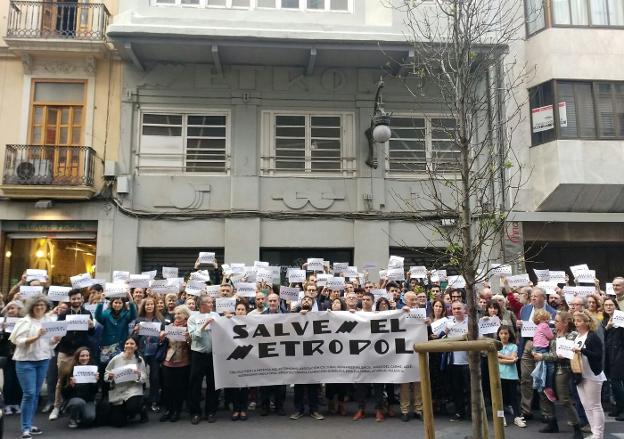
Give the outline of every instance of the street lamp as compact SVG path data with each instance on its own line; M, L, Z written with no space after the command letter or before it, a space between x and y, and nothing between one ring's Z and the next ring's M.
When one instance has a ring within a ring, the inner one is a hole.
M365 163L370 167L376 169L379 164L374 152L374 143L386 143L391 138L390 121L390 114L385 112L382 106L381 90L384 86L384 82L380 78L375 97L374 112L371 121L371 125L365 132L368 142L368 158Z

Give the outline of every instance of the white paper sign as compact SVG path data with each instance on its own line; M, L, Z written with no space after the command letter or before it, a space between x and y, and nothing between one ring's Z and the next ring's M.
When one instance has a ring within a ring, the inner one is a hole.
M297 302L299 299L299 294L301 290L298 288L294 288L282 286L280 286L280 290L279 294L280 298L290 302Z
M589 268L587 264L578 264L580 265L569 266L570 270L575 277L577 272L589 270Z
M149 287L149 283L151 279L148 275L138 274L130 274L128 282L128 287L131 288L147 288Z
M162 277L165 279L173 278L177 278L178 276L179 271L178 267L169 267L163 266L161 272L162 270Z
M327 288L333 290L343 291L345 288L345 279L342 277L332 277L327 280L326 285Z
M335 262L333 265L333 270L334 274L339 274L345 271L349 265L347 262Z
M114 369L110 372L113 374L115 384L116 383L120 383L132 381L136 381L139 377L137 372L138 370L136 364L129 364L124 366L122 366Z
M269 267L259 267L256 271L256 282L263 282L267 284L272 284L274 279L273 270ZM255 289L255 284L253 284L254 286L254 291Z
M528 286L530 282L530 279L528 274L524 273L523 274L513 275L514 276L509 276L506 278L509 286L513 288L523 287L524 286Z
M83 366L77 365L73 367L73 379L76 384L97 383L98 366L90 365Z
M553 129L554 127L553 104L544 106L531 109L532 123L532 132L536 133Z
M393 295L386 290L384 289L375 289L371 290L371 292L374 296L375 305L379 299L380 298L385 298L388 300L394 300Z
M271 266L269 267L272 273L272 283L277 285L281 283L281 266Z
M522 324L521 332L521 336L524 338L531 338L534 336L537 326L533 321L523 321Z
M141 336L159 337L161 330L161 322L139 322L139 330L138 334Z
M89 273L85 273L81 274L70 277L70 281L73 288L77 288L77 289L89 287L92 285L92 281L93 281Z
M190 275L190 280L196 280L200 281L209 282L211 281L210 274L207 270L199 270L201 271L192 272Z
M613 326L617 328L624 327L624 311L618 310L614 310L613 317L612 315L613 322Z
M596 278L596 275L595 270L580 270L575 273L575 281L576 281L580 283L591 283L593 284Z
M236 294L240 297L251 297L251 298L255 297L256 293L256 284L254 283L246 283L240 282L235 284L236 292Z
M4 318L0 318L1 320L0 320L4 326L4 332L8 333L12 332L17 322L21 320L21 318L17 317L6 317Z
M29 282L33 280L37 280L40 281L45 282L49 279L48 278L47 270L43 269L27 269L26 272L26 281Z
M432 283L438 283L447 281L448 279L446 270L432 270L430 279Z
M308 258L307 261L306 269L309 271L320 272L324 272L324 262L322 258Z
M87 314L67 314L65 318L67 323L67 331L88 331L89 327L89 323L91 316Z
M386 276L389 280L398 281L404 281L405 279L405 273L403 269L404 268L389 268L386 272Z
M606 283L605 286L605 292L607 295L611 295L615 296L616 294L613 288L613 284L611 283Z
M294 269L289 271L288 275L288 279L289 283L301 283L305 282L306 278L306 274L305 270Z
M334 276L331 274L326 274L320 273L322 274L317 274L316 278L316 282L317 286L322 287L326 286L328 279L330 279Z
M554 271L550 270L549 273L549 279L551 282L555 282L558 284L565 284L566 282L566 275L565 271Z
M127 271L113 271L112 280L114 282L120 281L123 282L127 282L130 278L130 273Z
M20 298L23 300L29 297L35 296L38 295L43 294L43 286L26 286L24 285L19 287Z
M128 290L128 285L116 283L109 283L107 282L104 287L104 293L105 297L110 298L122 298L127 297L129 289Z
M479 334L482 335L496 334L501 324L500 319L496 316L491 317L485 317L480 319L478 324L479 330Z
M403 257L391 255L389 259L387 268L390 269L401 269L401 271L403 271L404 263L404 259Z
M199 252L198 258L197 258L196 262L195 267L198 267L200 265L212 265L216 264L215 252Z
M537 284L537 287L542 288L545 292L547 295L556 294L556 289L559 285L555 282L547 281L542 281Z
M62 337L66 335L67 331L67 321L44 321L41 325L46 331L43 337L47 339L55 337Z
M48 289L48 296L49 300L56 302L69 302L69 298L68 294L72 287L56 286L50 286Z
M165 330L166 336L169 340L174 341L186 341L186 336L188 332L187 327L183 326L176 326L171 324L165 326Z
M201 296L206 290L206 286L205 282L196 280L191 280L186 284L185 289L187 295L196 296ZM217 284L217 292L219 286Z
M446 327L449 320L449 319L445 317L438 320L434 321L431 322L431 327L432 333L438 335L444 331Z
M550 271L547 269L543 270L533 269L534 272L537 278L538 282L546 282L550 281Z
M219 297L215 299L215 306L216 312L220 314L226 312L235 312L236 298L230 297Z
M504 276L508 276L512 274L512 269L511 265L505 264L491 264L491 273L496 274L498 274Z
M448 276L448 286L452 288L459 288L457 289L465 288L466 284L465 280L462 275L458 275L454 276Z
M157 270L153 270L151 271L147 271L140 273L143 275L148 276L150 280L155 279L155 278L157 275Z
M564 358L571 359L573 358L574 354L573 350L572 350L575 346L574 340L568 340L564 337L558 337L556 340L556 354Z
M220 296L220 285L211 285L206 287L206 292L210 297L217 298Z
M411 279L426 279L427 277L427 268L424 266L411 266L409 270Z
M346 270L343 272L343 276L346 277L350 278L354 278L358 277L359 273L358 272L357 266L348 266Z
M426 312L426 308L411 308L408 314L407 318L410 318L422 320L426 320L427 317Z

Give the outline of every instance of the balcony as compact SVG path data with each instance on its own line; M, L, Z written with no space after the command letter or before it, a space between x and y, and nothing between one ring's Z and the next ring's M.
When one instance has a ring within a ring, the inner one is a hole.
M33 199L89 199L95 194L94 181L95 151L91 148L84 146L14 145L6 145L3 179L0 188L5 196L10 198Z
M9 10L6 41L10 48L17 51L34 52L56 50L85 53L98 53L107 49L106 31L110 18L110 14L104 4L76 2L36 1L11 1Z

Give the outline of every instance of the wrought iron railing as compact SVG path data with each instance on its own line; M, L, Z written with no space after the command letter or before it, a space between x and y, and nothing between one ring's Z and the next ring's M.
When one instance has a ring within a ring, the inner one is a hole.
M7 145L6 148L3 179L3 185L45 185L68 186L93 186L94 178L95 153L92 148L84 146L19 145L18 145Z
M7 31L7 38L40 39L67 39L96 41L105 40L106 31L110 17L110 14L104 4L83 2L79 0L75 2L29 1L10 1Z

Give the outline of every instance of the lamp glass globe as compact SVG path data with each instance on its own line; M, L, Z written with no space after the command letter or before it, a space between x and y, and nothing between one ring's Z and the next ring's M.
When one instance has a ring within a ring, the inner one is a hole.
M387 125L381 124L374 127L373 132L373 137L376 143L384 143L388 141L390 139L391 135L391 131L389 126Z

